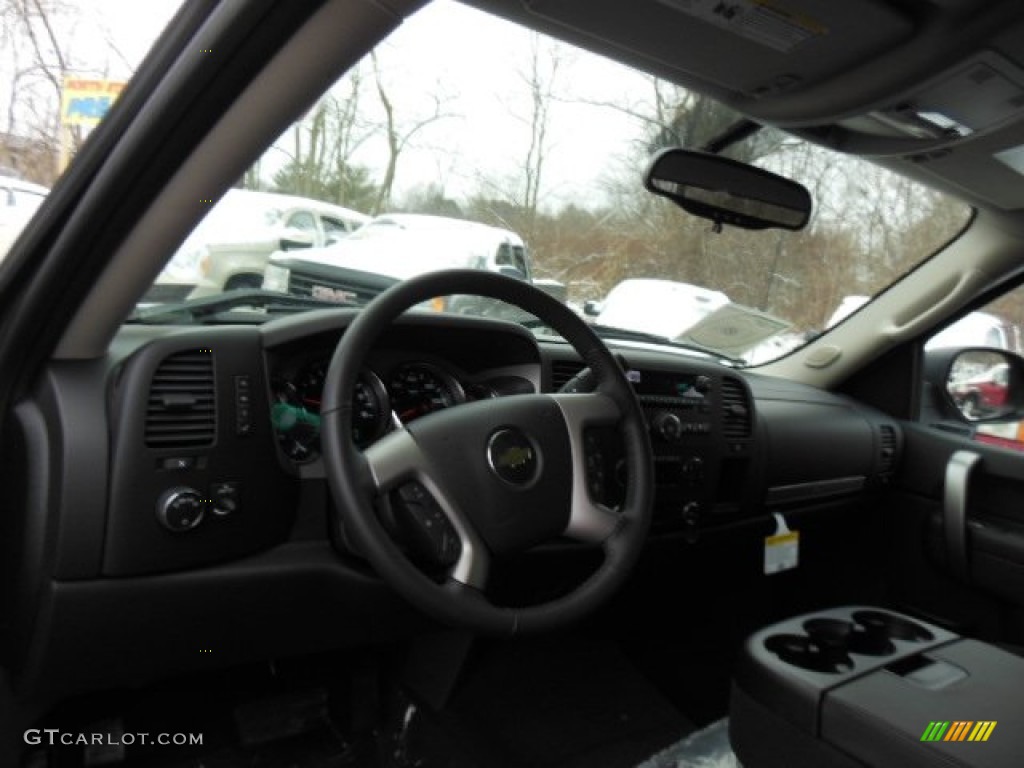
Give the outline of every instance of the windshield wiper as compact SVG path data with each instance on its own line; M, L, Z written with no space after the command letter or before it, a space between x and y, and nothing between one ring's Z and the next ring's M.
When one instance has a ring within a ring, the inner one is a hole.
M306 296L291 295L264 289L241 289L215 295L182 301L177 303L156 305L138 308L127 318L126 322L145 324L149 323L158 324L201 321L205 318L218 317L227 310L239 308L254 308L263 310L268 314L290 314L300 310L361 306L361 303L328 301Z
M592 323L591 327L600 337L620 340L645 342L685 349L701 353L729 363L734 366L743 367L747 364L743 358L735 357L714 349L693 343L675 340L657 334Z

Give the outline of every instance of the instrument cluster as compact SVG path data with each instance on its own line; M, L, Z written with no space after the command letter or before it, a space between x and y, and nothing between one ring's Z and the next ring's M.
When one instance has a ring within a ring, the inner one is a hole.
M365 448L391 430L434 412L466 402L491 398L499 395L532 390L532 386L525 380L511 387L506 378L478 381L472 380L441 363L415 359L399 361L389 365L364 368L360 373L354 393L352 440L357 447ZM309 463L320 456L320 407L329 360L327 356L282 366L271 378L272 398L271 418L280 446L287 457L294 463Z

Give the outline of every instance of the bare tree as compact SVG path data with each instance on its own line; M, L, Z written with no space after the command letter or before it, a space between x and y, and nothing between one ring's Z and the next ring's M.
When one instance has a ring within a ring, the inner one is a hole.
M531 53L528 70L520 73L529 94L530 111L525 118L529 131L528 148L523 162L522 199L528 235L532 236L539 205L544 166L549 146L548 132L552 106L563 56L557 42L543 40L539 34L533 33L531 37Z
M390 206L400 156L413 138L429 125L455 115L445 112L442 96L437 90L431 95L432 107L425 115L405 121L399 118L396 108L385 83L379 59L375 51L370 56L378 98L384 114L383 129L388 155L383 177L378 186L378 194L371 213L377 214Z
M83 13L79 4L62 0L0 0L0 67L9 74L11 83L5 113L5 130L8 152L12 151L11 144L31 146L36 154L49 155L47 166L21 170L42 183L52 182L58 170L54 161L62 141L59 109L65 78L68 74L109 76L109 67L98 60L113 54L130 73L133 68L111 39L109 32ZM87 134L80 126L69 126L64 143L73 155ZM98 39L104 42L103 48L92 47L83 56L84 48L76 50L76 43L84 38ZM92 24L88 34L79 33L82 24Z
M274 147L289 156L289 162L274 175L274 186L278 191L307 196L363 210L370 210L377 198L377 189L369 179L368 171L356 163L355 156L358 150L373 134L375 127L360 110L364 95L362 70L357 66L340 83L336 90L325 95L304 119L293 126L291 135L292 147L290 153L281 147ZM258 179L250 179L249 185L259 183Z

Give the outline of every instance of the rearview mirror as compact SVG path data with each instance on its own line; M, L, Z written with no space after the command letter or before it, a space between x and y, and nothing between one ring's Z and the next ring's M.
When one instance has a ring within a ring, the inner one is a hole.
M663 150L653 157L644 175L644 186L652 193L669 199L693 215L712 220L717 225L727 224L747 229L781 228L791 230L801 230L808 222L812 207L810 192L801 184L761 169L720 156L675 148Z
M285 231L279 241L280 250L285 251L290 251L313 247L315 244L315 238L313 233L303 230L289 227Z

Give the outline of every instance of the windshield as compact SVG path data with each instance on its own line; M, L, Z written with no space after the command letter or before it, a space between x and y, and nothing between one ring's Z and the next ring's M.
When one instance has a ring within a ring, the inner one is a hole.
M640 177L652 153L669 145L700 149L742 119L711 99L465 7L441 0L424 8L342 77L260 157L180 247L141 302L148 322L180 323L189 316L175 309L162 318L153 308L222 297L225 311L196 313L193 322L228 321L237 302L247 323L259 318L248 302L254 289L303 298L286 304L289 312L307 311L318 303L361 304L392 283L435 269L457 267L501 272L531 282L566 303L608 337L622 330L656 343L707 347L750 366L772 360L800 346L862 305L961 231L971 213L965 205L864 161L826 150L771 129L760 129L724 149L724 154L791 177L809 187L815 207L805 231L717 229L644 190ZM430 310L516 318L545 334L531 320L486 302L450 297L430 303ZM120 45L125 31L110 27L105 38ZM459 45L436 47L438 38L458 39ZM735 328L751 331L737 341ZM66 89L65 106L76 93Z

